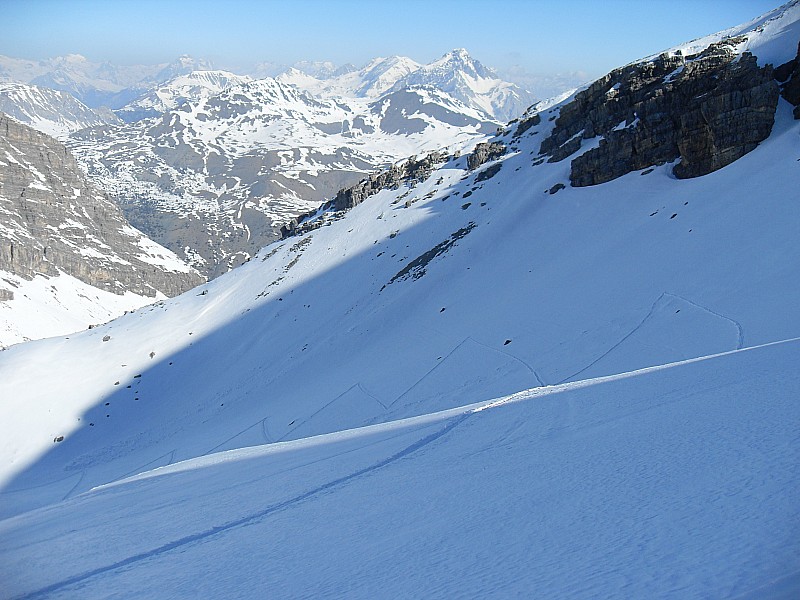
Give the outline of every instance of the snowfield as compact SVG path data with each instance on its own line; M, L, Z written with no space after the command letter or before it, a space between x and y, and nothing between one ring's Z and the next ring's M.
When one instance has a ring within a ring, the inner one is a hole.
M800 274L796 236L800 228L800 122L781 98L771 137L733 164L700 178L677 180L669 163L590 187L569 187L569 160L551 163L536 158L562 104L542 106L542 123L516 137L514 124L497 136L509 152L470 171L466 156L448 157L428 177L378 192L344 214L318 213L318 228L266 247L246 264L179 297L162 301L81 334L21 344L0 353L0 591L9 598L377 598L796 598L800 593ZM800 4L793 2L780 18L756 23L747 48L796 53L800 30Z
M0 553L10 596L59 598L248 597L296 598L455 597L682 597L790 598L797 589L798 523L798 406L800 339L637 373L527 392L497 403L470 406L397 423L208 456L87 492L67 501L0 522Z

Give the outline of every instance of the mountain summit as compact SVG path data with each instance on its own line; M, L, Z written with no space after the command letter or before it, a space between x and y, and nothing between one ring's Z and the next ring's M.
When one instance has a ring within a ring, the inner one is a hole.
M422 65L406 57L396 56L385 58L376 58L362 68L337 75L331 72L322 77L312 75L317 71L290 69L278 77L280 81L294 85L317 95L328 97L338 96L376 98L388 92L417 87L425 87L444 92L468 107L481 111L486 119L504 122L517 117L535 101L533 94L514 84L502 80L492 71L470 56L466 49L456 49L427 65Z
M482 110L487 115L500 121L505 122L517 117L535 101L534 95L514 84L501 80L494 72L472 57L464 48L450 51L439 59L412 72L398 80L394 86L394 90L416 86L431 86L446 92L466 105Z

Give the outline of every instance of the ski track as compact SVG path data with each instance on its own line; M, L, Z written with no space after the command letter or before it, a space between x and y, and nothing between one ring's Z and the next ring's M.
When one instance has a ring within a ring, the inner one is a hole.
M338 395L315 411L305 419L300 422L278 439L278 441L283 441L295 431L306 424L323 411L334 404L338 400L343 397L352 390L359 389L372 398L386 411L386 406L364 390L360 383L356 383L343 392Z
M111 564L85 572L55 583L25 595L17 596L13 600L41 598L51 593L92 578L172 551L190 544L201 541L236 528L252 525L271 515L292 507L312 497L366 475L404 458L437 441L466 420L474 413L466 412L450 420L445 426L431 434L413 443L404 449L374 464L318 486L313 489L286 500L276 503L260 511L165 544L152 550L142 552Z
M580 370L557 382L557 385L566 383L583 373L592 367L615 350L645 325L655 312L657 307L663 298L670 297L683 301L693 306L731 323L736 327L738 335L736 350L740 350L744 348L744 332L743 328L739 322L731 318L714 311L707 307L687 299L681 296L667 292L663 292L652 305L645 317L629 332L602 354Z
M62 501L66 500L74 493L85 477L86 473L85 469L81 471L80 476L74 486L66 493L62 499Z
M663 295L669 296L678 299L718 317L731 322L737 329L738 334L737 349L741 349L744 348L744 330L741 324L737 321L700 304L681 296L665 292Z
M500 349L492 347L476 340L472 336L467 336L460 342L449 352L433 367L424 374L413 384L408 389L403 392L394 400L388 404L387 409L392 407L400 401L401 399L409 394L435 371L447 363L448 359L460 348L466 343L470 341L493 352L502 354L523 365L534 377L541 387L545 386L543 381L535 369L532 368L528 363L517 357Z
M503 354L520 363L528 369L529 371L535 378L542 388L546 385L536 370L525 361L518 357L501 349L492 347L480 342L470 336L466 339L469 339L481 346L485 347L490 350Z

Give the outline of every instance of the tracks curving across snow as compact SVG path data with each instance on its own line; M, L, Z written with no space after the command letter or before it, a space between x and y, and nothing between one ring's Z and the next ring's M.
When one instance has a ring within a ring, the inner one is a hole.
M472 412L466 412L446 422L444 426L385 459L346 475L325 483L296 496L269 506L262 510L214 527L183 537L150 550L136 554L108 565L84 572L54 583L35 591L15 598L17 600L39 598L62 589L114 570L121 569L141 561L155 557L239 527L245 527L329 490L371 473L410 455L440 439L471 416Z

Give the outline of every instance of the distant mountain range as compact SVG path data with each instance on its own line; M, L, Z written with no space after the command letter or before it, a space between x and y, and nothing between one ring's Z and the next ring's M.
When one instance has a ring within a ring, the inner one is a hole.
M418 85L430 85L447 92L466 104L484 110L489 118L506 121L517 116L535 100L530 91L501 79L497 74L474 59L463 49L457 49L428 65L422 65L407 57L376 58L360 69L348 64L339 67L329 62L301 61L289 67L266 65L259 67L253 75L261 79L266 75L276 76L283 83L289 83L318 96L329 97L335 96L375 98L390 90ZM198 71L214 71L210 62L185 55L168 64L121 66L107 62L97 64L80 55L75 54L46 60L36 61L0 56L0 81L30 84L55 90L66 91L91 108L107 107L120 112L127 121L152 115L159 103L153 96L162 84L169 82L171 87L184 86L218 90L251 77L249 73L238 75L217 70L217 80L210 74L205 82L192 75L193 81L179 82L175 78Z
M431 87L444 92L466 105L483 112L486 118L506 122L518 116L535 101L533 94L517 85L502 80L495 73L470 56L466 50L458 49L449 52L439 59L427 65L421 65L408 58L396 56L375 59L361 69L341 69L334 71L322 68L305 68L301 65L290 69L276 78L280 81L291 84L317 95L327 97L337 96L371 98L376 98L392 90L396 91L420 86Z
M196 70L209 70L211 66L209 62L184 55L172 62L153 65L115 65L109 62L93 62L78 54L72 54L67 56L37 61L0 56L0 80L31 84L56 90L68 92L88 106L94 108L105 106L112 109L118 109L159 84L178 76Z
M149 69L95 64L77 56L37 63L0 58L2 72L35 81L56 82L91 103L137 96L113 111L91 107L67 93L28 83L10 83L0 86L0 105L17 120L64 139L94 183L116 199L131 222L211 278L252 257L262 246L277 239L281 226L373 171L413 155L445 148L458 149L483 138L536 101L530 92L504 81L460 48L425 66L405 57L376 58L361 69L327 63L299 63L276 78L258 79L218 70L191 70L204 65L188 57Z

